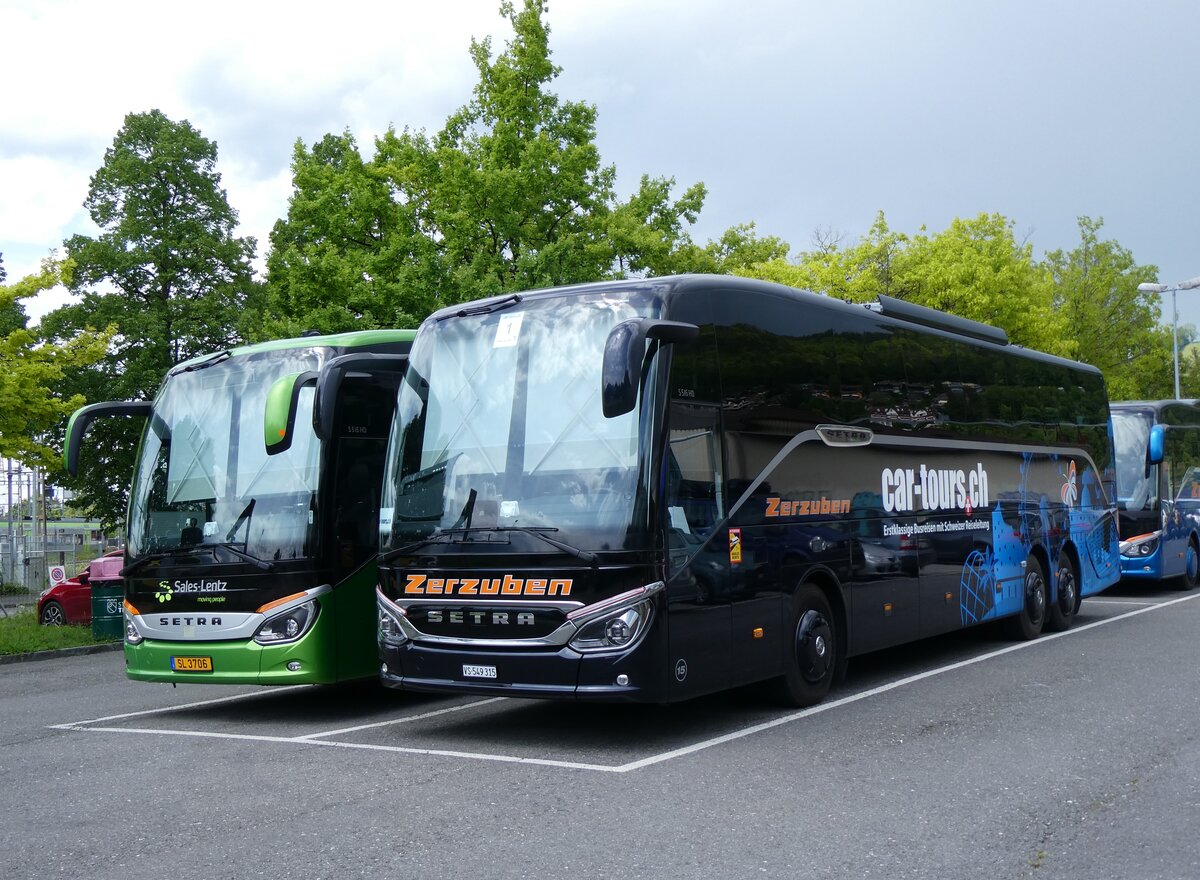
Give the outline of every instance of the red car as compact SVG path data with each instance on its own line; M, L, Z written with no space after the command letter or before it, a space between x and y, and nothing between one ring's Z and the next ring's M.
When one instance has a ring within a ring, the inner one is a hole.
M91 625L91 582L108 583L120 580L120 572L123 566L123 551L116 550L92 561L77 575L47 589L40 596L37 608L39 622L44 625L58 626L66 624L73 625Z

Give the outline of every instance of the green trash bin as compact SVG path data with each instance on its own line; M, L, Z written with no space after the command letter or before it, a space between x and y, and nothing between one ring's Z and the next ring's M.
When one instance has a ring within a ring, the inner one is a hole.
M121 580L105 582L91 582L92 635L95 640L118 640L122 638L124 629L123 618L123 585Z

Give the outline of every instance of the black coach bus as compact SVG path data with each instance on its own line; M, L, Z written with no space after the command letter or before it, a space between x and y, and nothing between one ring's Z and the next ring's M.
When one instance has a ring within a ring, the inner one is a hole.
M1102 375L1094 368L1010 345L1004 331L885 297L868 308L766 282L728 277L682 276L584 285L502 296L441 310L419 328L399 393L382 496L378 616L382 681L400 689L580 699L670 701L767 679L798 706L820 701L854 655L1002 617L1020 639L1068 627L1083 598L1119 579L1108 402Z

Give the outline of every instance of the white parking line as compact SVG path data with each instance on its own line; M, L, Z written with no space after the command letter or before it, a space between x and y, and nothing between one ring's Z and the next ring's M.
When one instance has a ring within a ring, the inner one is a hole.
M1153 600L1136 600L1100 599L1088 599L1084 600L1090 604L1124 605L1133 606L1154 606L1161 603Z
M1033 640L1014 644L967 659L916 674L882 685L686 746L619 765L611 765L506 755L338 741L326 738L356 731L434 717L508 699L503 697L490 698L411 716L331 731L290 737L183 730L153 729L93 726L101 722L232 701L254 695L249 694L97 719L51 726L56 729L118 733L132 733L270 742L422 755L542 766L565 769L623 774L689 755L880 695L928 679L1019 651L1163 608L1200 598L1200 592L1168 601L1141 606L1117 615ZM1141 603L1110 602L1133 605Z
M97 724L104 722L148 715L163 714L185 709L208 706L242 700L252 697L264 696L310 687L306 685L296 685L242 693L229 696L153 709L107 716L89 720L52 725L50 729L70 729Z
M509 699L505 697L493 697L441 709L433 710L425 713L345 728L331 731L314 733L296 737L296 741L307 741L349 733L367 729L406 723L425 719L501 701Z
M1046 635L1034 640L1018 643L961 661L913 675L843 698L819 704L791 714L688 746L622 765L614 769L618 772L629 772L719 745L872 697L924 680L1057 639L1078 634L1094 628L1139 615L1160 608L1199 598L1198 593L1177 599L1141 608L1065 631Z

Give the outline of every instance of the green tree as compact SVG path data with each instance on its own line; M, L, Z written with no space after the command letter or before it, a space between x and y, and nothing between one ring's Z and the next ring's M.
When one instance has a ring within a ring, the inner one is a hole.
M23 329L27 326L28 322L27 316L23 306L16 298L0 304L0 336L5 336L16 330ZM3 255L0 253L0 286L5 283L7 276L3 263Z
M49 433L65 416L85 402L81 395L64 394L62 389L65 372L94 364L103 356L109 334L86 329L61 345L47 344L33 331L26 328L21 309L21 323L0 335L0 456L18 459L30 465L52 468L57 466L57 454L46 442ZM0 315L11 314L21 299L31 297L69 278L70 265L46 259L40 272L8 285L0 283Z
M908 235L890 230L883 213L879 212L866 236L849 246L841 247L835 242L823 242L812 251L800 253L795 264L786 260L785 255L737 269L736 273L823 293L836 298L853 302L872 302L881 293L904 298L908 292L902 280L904 259L910 240Z
M719 242L700 248L687 233L703 206L704 185L690 185L676 199L674 179L643 177L636 191L624 202L615 195L616 168L602 164L595 142L597 111L591 104L561 100L550 88L561 69L552 63L544 8L535 0L499 7L514 31L503 52L493 56L490 38L471 42L470 54L479 75L470 100L449 117L439 133L391 129L376 141L374 158L364 162L350 135L328 136L308 151L299 144L293 159L294 191L287 218L275 226L268 266L268 301L287 326L337 327L412 323L436 307L496 293L636 274L723 270L763 253L775 254L781 242L755 237L752 227L737 227Z
M1004 328L1014 342L1061 354L1061 321L1051 310L1050 290L1043 271L1033 262L1031 245L1018 243L1013 236L1012 222L998 214L982 214L971 220L955 219L946 230L930 236L923 228L914 235L893 231L880 211L866 236L846 247L827 240L812 251L802 253L796 263L777 258L737 270L742 274L813 290L851 302L873 302L880 293Z
M1067 324L1052 308L1051 290L1044 273L1032 257L1032 244L1015 241L1012 221L998 214L981 214L970 220L955 218L945 230L934 235L915 235L905 255L905 299L936 309L1003 328L1013 342L1062 356L1071 352L1064 338Z
M186 121L176 122L157 110L128 116L92 180L84 205L101 233L95 238L76 234L64 243L76 267L68 286L81 300L45 315L41 325L51 339L67 339L86 327L113 326L116 330L106 357L96 368L68 373L66 387L90 400L152 398L166 370L182 360L239 342L238 319L255 290L251 267L255 241L233 235L238 217L229 205L216 168L217 148ZM136 433L117 421L98 424L81 460L81 475L68 483L107 526L123 517L125 492L132 467Z
M418 232L409 207L394 200L390 182L376 165L364 161L350 132L340 135L327 135L309 150L298 140L292 153L293 190L286 219L275 223L268 260L268 316L246 332L256 340L293 335L311 329L330 332L386 326L415 326L436 300L429 287L436 278L436 247Z
M1078 217L1080 243L1069 252L1057 250L1047 254L1044 263L1053 284L1053 303L1069 329L1069 356L1099 367L1105 375L1111 399L1173 396L1173 379L1170 329L1160 326L1160 295L1137 291L1138 284L1154 280L1158 270L1153 266L1137 266L1131 252L1114 241L1099 239L1104 220Z

